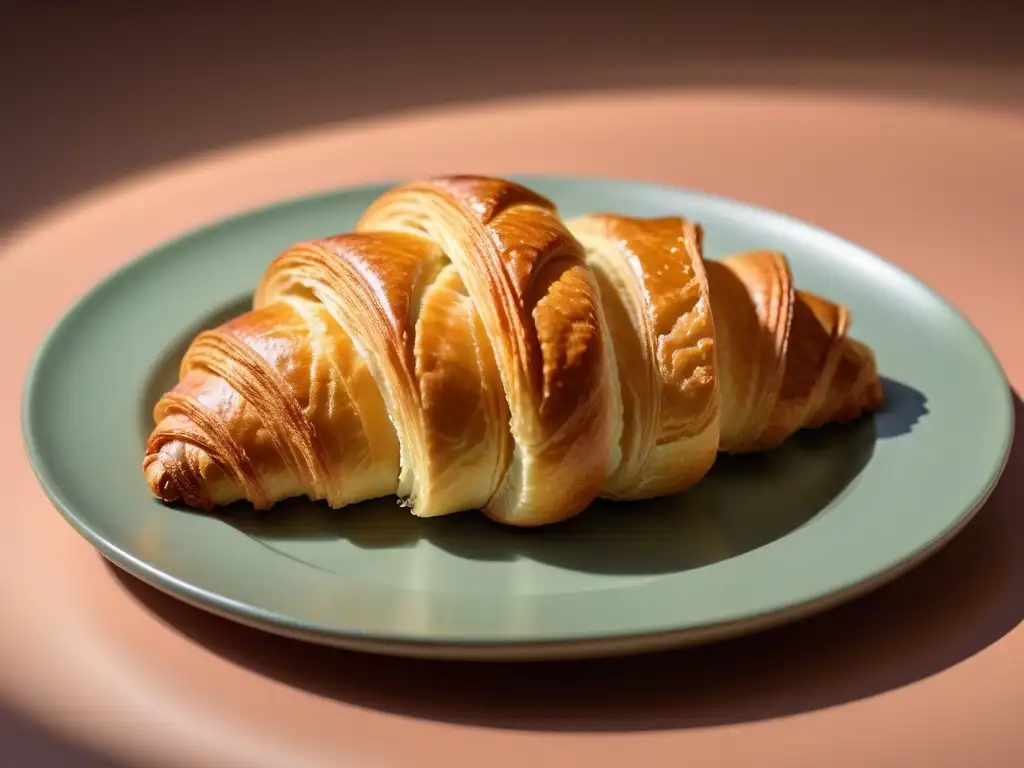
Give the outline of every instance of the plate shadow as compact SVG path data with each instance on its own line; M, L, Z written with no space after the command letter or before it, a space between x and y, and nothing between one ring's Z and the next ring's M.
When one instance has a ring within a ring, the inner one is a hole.
M146 585L111 565L110 569L129 594L176 631L254 672L330 698L405 716L485 727L540 731L629 731L692 728L760 720L816 710L881 694L942 672L992 645L1024 621L1024 518L1019 513L1024 501L1024 436L1018 431L1002 481L985 506L963 532L932 558L897 581L853 602L820 615L753 636L699 647L635 657L569 662L494 663L428 661L380 657L307 644L238 625L189 606ZM1015 395L1015 418L1024 421L1024 403ZM445 696L437 696L439 681L443 681Z
M888 439L909 433L928 413L927 400L923 393L911 386L883 376L880 379L884 390L885 400L882 406L875 414L876 435L880 439Z
M924 394L902 383L885 378L886 408L873 418L799 433L778 449L761 454L719 457L709 474L694 488L675 496L633 503L596 502L579 516L559 524L537 529L520 530L496 524L478 513L464 513L431 520L417 519L390 499L373 500L338 511L301 499L284 502L268 512L254 512L249 504L239 503L218 511L217 518L272 548L284 540L344 539L361 548L404 547L425 540L448 553L470 560L511 561L528 559L579 572L624 575L652 575L682 572L738 556L784 537L826 511L854 483L872 455L880 432L887 439L910 431L927 411ZM330 562L308 563L330 571ZM182 513L197 514L181 506Z
M877 439L874 420L868 417L853 424L800 433L774 452L745 456L720 456L709 474L695 487L678 495L636 503L597 501L577 517L555 525L522 530L496 524L476 511L432 519L418 519L389 498L369 501L339 511L303 499L286 502L267 512L255 512L249 504L236 504L218 511L217 518L273 549L284 540L345 539L359 548L409 547L424 539L437 548L463 559L508 562L531 560L574 571L593 574L652 575L683 572L735 557L780 539L826 511L850 487L870 459ZM307 564L330 571L331 562L324 560Z

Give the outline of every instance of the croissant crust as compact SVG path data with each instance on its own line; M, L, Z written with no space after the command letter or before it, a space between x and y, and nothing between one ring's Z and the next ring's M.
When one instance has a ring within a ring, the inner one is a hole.
M551 523L576 515L597 497L633 499L676 493L700 481L719 453L769 450L800 429L850 420L881 405L882 393L871 349L847 336L851 316L846 308L795 288L786 258L773 250L741 253L719 261L705 260L701 225L679 217L643 218L594 213L564 222L552 202L521 185L490 177L454 176L396 186L373 202L350 233L297 243L274 258L256 289L252 311L196 336L182 360L178 384L157 403L143 466L151 491L160 498L208 510L243 499L262 510L287 497L304 496L336 507L395 493L417 515L428 517L476 508L502 523L527 527Z

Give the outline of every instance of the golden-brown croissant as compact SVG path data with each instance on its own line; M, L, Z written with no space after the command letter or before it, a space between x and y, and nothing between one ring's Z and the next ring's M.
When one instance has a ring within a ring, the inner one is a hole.
M435 516L475 508L504 523L522 526L550 524L577 514L595 498L632 499L676 493L700 481L720 452L770 449L801 428L851 419L880 405L882 394L871 350L846 336L850 315L843 307L794 289L786 258L769 250L704 261L701 228L680 218L642 219L605 214L585 216L565 224L550 201L515 183L483 177L449 177L397 186L372 203L352 233L297 244L274 259L256 290L253 311L196 337L182 361L179 383L157 403L143 468L156 496L206 510L243 499L262 510L285 498L304 495L336 507L395 493L419 516Z

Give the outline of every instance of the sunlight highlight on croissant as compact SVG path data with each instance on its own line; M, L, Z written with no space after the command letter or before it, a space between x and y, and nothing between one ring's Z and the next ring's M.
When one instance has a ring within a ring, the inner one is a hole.
M476 509L503 523L527 527L552 523L578 514L596 498L633 499L672 494L700 482L720 451L767 450L799 429L852 419L881 405L882 392L870 349L846 336L850 320L846 308L794 289L786 258L772 251L746 253L718 262L703 259L701 227L682 218L641 219L600 213L563 223L552 202L519 185L498 179L462 176L405 184L386 192L368 208L352 233L296 244L272 261L256 290L253 311L196 337L182 361L179 383L158 402L143 467L152 492L161 499L207 510L244 499L263 510L288 497L304 496L336 507L396 493L415 515L429 517Z

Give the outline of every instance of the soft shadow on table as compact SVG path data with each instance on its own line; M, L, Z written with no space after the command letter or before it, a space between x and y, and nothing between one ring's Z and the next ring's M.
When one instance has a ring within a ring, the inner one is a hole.
M600 731L678 729L765 719L814 710L877 695L934 675L980 652L1013 630L1024 618L1024 520L1019 513L1024 497L1024 437L1016 438L1004 477L986 506L958 537L919 568L876 592L825 614L765 633L718 644L644 656L590 661L517 664L436 662L378 657L305 644L240 626L187 606L110 567L129 592L166 624L234 663L322 696L411 717L510 729ZM892 408L908 429L913 427L906 415L925 409L909 392L897 393ZM1015 418L1024 420L1024 403L1015 396ZM886 428L886 411L882 411L879 432Z
M6 708L0 702L0 765L12 768L58 768L62 767L87 768L129 768L127 763L113 760L102 756L83 745L70 741L49 728L45 728L16 711Z
M728 89L734 87L840 94L867 94L1011 108L1021 106L1020 10L1010 2L984 2L970 13L935 3L923 13L919 3L843 4L776 2L753 9L737 0L686 5L634 0L626 14L579 13L576 4L519 2L515 14L498 4L477 4L471 14L453 3L318 3L285 15L250 4L244 14L245 33L240 35L238 10L210 3L137 4L126 14L121 3L79 5L60 3L59 13L42 2L14 4L0 28L0 99L13 106L0 122L0 149L5 182L0 189L0 230L84 190L168 161L285 132L426 107L549 93L671 87Z

